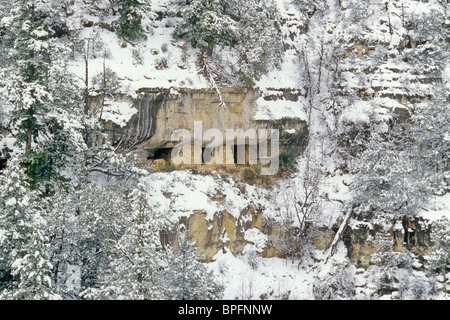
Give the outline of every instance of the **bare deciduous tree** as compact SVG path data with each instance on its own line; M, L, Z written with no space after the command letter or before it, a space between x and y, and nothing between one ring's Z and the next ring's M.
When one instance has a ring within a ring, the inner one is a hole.
M287 182L286 186L280 189L279 193L274 199L277 210L276 215L279 224L281 236L274 239L278 246L283 249L285 256L294 260L299 260L299 265L312 254L311 253L316 232L315 222L318 221L320 212L321 200L319 189L320 184L323 178L320 168L316 167L309 158L304 158L305 161L299 166L300 172L299 178Z

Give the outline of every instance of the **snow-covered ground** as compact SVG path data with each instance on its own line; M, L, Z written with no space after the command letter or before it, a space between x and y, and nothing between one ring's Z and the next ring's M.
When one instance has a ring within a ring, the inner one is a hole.
M214 257L215 261L209 264L209 268L216 274L218 281L225 285L224 299L233 300L248 300L271 299L279 300L284 299L311 299L311 284L313 272L309 272L303 269L298 269L295 262L277 258L263 258L250 254L239 256L235 256L228 249L225 253L220 252Z
M431 199L426 207L419 212L417 216L423 218L431 223L442 218L446 217L450 219L450 194L448 193L442 196L436 196Z

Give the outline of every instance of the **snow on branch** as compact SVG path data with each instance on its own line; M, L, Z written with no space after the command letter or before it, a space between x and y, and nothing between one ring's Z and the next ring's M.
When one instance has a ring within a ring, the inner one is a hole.
M198 56L198 60L200 68L200 72L205 76L211 88L215 90L217 94L220 101L219 108L222 107L226 108L226 104L221 93L218 85L217 82L214 77L214 74L220 74L220 71L214 68L213 65L208 62L206 58L203 54L199 54Z
M339 242L340 242L347 227L353 212L353 208L349 208L339 229L335 236L333 241L328 251L325 259L325 263L327 263L332 256L336 253Z

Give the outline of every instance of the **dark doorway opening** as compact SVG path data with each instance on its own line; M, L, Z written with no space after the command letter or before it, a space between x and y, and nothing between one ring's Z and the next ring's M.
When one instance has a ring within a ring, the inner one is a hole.
M248 142L247 141L245 145L239 145L235 144L233 150L233 152L234 164L239 165L249 165L251 161L250 160L254 161L253 164L258 161L258 156L260 151L258 145L252 145ZM239 154L239 152L243 152L245 154ZM254 158L250 159L251 156L257 158Z
M7 164L7 160L5 159L0 159L0 171L4 170L5 169Z
M160 149L155 149L153 155L154 156L150 156L149 159L156 160L161 160L169 161L171 160L172 152L173 149L171 148L162 148Z
M238 147L236 143L234 145L233 152L234 164L237 164L238 162Z

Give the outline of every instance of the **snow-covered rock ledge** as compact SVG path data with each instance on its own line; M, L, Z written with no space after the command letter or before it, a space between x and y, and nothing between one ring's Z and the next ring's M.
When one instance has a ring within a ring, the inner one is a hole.
M117 97L115 101L105 104L102 117L105 122L105 129L108 141L114 145L131 146L141 149L150 150L173 147L171 136L174 130L181 129L194 130L194 121L201 121L203 132L210 129L217 129L225 133L227 129L237 130L260 129L280 129L280 140L289 141L305 145L307 140L308 128L304 115L299 90L290 90L278 96L274 96L267 100L260 90L241 89L227 87L220 89L221 96L226 106L220 106L220 99L216 91L211 89L167 88L142 88L138 90L135 97L123 95ZM271 117L268 112L261 116L267 109L260 105L261 99L265 103L276 104L278 111Z

